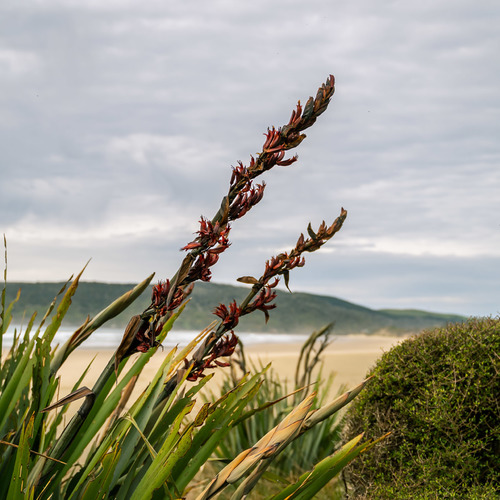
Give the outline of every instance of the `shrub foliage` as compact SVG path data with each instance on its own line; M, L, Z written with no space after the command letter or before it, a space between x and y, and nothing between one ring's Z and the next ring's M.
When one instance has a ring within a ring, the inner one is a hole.
M364 431L366 437L375 437L391 431L391 436L349 467L347 476L352 486L354 498L498 498L500 476L500 317L494 318L473 318L464 323L452 324L445 328L431 330L406 340L383 355L369 374L376 375L369 386L352 405L345 419L345 436L352 436Z

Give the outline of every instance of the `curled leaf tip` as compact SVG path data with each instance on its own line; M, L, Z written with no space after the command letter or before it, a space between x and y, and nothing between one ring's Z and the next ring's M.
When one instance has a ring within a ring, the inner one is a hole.
M246 284L253 284L251 285L257 284L259 283L259 279L258 281L255 277L249 276L245 276L237 278L237 281Z

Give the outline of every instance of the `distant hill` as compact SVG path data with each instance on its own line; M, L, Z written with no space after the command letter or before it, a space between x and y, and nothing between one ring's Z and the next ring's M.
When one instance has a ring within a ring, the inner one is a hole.
M308 333L330 322L335 322L335 334L359 333L396 335L419 332L423 329L465 320L463 316L448 314L439 314L416 310L403 310L393 309L375 310L332 297L296 292L292 293L278 290L275 302L278 307L270 312L270 320L266 326L263 314L259 311L242 318L238 329L242 331L267 332ZM176 323L176 330L201 330L216 318L211 312L220 303L228 304L235 299L239 302L248 294L248 287L201 282L196 284L189 304ZM94 282L81 282L65 319L65 325L80 325L88 315L93 316L115 299L132 288L134 284L110 284ZM21 299L14 309L14 321L21 324L23 311L27 319L36 310L40 318L64 283L8 283L6 299L8 303L21 287ZM150 291L143 294L129 309L113 320L108 326L125 327L131 315L139 313L150 303Z

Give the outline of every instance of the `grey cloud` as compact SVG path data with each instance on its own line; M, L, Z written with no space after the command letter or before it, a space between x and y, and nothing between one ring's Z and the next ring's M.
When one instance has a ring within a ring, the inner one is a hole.
M309 221L333 220L342 205L349 210L348 220L337 240L338 252L352 252L352 283L366 291L379 277L359 272L354 260L382 263L401 258L399 275L406 268L408 283L433 274L421 271L428 261L442 262L442 287L433 287L444 296L460 296L451 282L460 279L466 289L475 273L482 273L481 263L498 258L500 249L498 138L500 69L497 62L499 8L494 1L416 3L382 2L333 3L316 0L309 2L159 2L155 1L5 2L0 8L0 66L5 74L0 84L0 230L10 238L11 253L17 252L27 260L10 270L26 280L38 272L61 280L61 268L49 266L51 251L59 263L92 256L91 279L139 280L148 266L167 274L179 248L191 238L200 214L213 215L227 187L231 166L260 150L266 126L285 124L298 98L303 102L332 71L337 77L337 90L329 109L312 129L299 149L299 164L266 173L266 198L232 230L233 243L227 262L245 262L257 274L270 252L292 246ZM426 301L406 289L391 293L387 287L387 302ZM315 270L304 269L298 286L329 288L315 279ZM454 259L464 259L466 274L446 281L446 273L455 273ZM482 310L478 300L469 295L463 309ZM221 280L235 278L221 263ZM350 286L348 300L365 297ZM84 239L77 250L78 233Z
M336 296L374 308L389 308L393 307L423 309L438 312L448 312L469 315L500 314L500 305L498 299L498 269L500 262L498 256L479 259L425 256L421 257L413 257L380 253L346 252L339 249L331 254L313 255L307 259L306 267L295 274L290 280L292 290L302 290Z

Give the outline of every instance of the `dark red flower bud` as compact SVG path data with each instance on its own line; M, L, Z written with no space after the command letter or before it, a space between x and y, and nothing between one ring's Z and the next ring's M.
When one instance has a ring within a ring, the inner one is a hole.
M181 250L189 250L197 248L198 248L202 245L198 242L194 241L189 243L188 244L181 248Z
M276 161L276 164L280 166L288 166L292 164L298 160L298 156L296 155L294 155L294 156L286 160L282 160L280 159ZM283 151L282 153L284 153ZM284 154L283 155L284 157Z
M170 288L170 281L166 280L165 282L160 281L157 285L153 286L152 293L152 304L156 307L160 306L161 303L164 302L168 295Z
M263 152L267 153L271 153L276 151L280 151L283 147L281 139L281 130L273 128L268 130L266 134L266 140L263 146Z
M223 304L219 304L219 306L214 309L214 314L220 318L221 318L223 324L226 328L228 330L232 329L237 326L241 312L237 305L236 301L234 301L230 304L229 309Z

